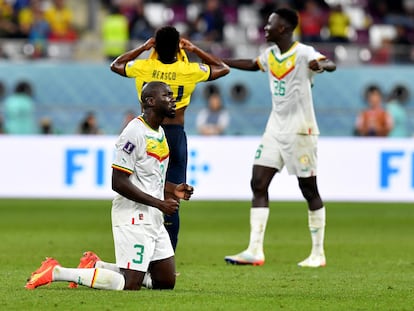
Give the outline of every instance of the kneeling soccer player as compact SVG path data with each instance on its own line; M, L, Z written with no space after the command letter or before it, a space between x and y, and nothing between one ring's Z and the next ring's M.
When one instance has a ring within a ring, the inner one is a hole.
M174 253L169 236L164 225L164 214L171 215L177 211L180 202L171 198L164 200L164 193L169 193L180 199L188 200L193 192L193 187L183 183L178 185L166 182L165 176L169 158L169 149L161 123L165 117L171 118L175 116L175 100L171 89L166 83L154 81L145 85L141 95L143 113L129 123L118 138L112 175L112 189L118 193L112 203L112 227L114 240L116 264L102 262L97 255L87 251L82 258L78 268L63 268L55 258L46 258L39 269L32 273L25 287L31 289L57 281L74 282L70 285L75 288L77 284L99 289L116 290L139 290L142 285L156 289L173 289L175 285L175 264Z

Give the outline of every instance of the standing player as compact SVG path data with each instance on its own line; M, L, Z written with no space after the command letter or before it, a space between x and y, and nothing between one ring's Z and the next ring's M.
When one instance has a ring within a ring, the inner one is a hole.
M231 67L252 71L262 70L268 72L269 81L272 98L272 110L261 142L256 152L251 181L251 188L253 193L252 206L250 214L250 241L248 249L236 255L224 257L226 262L234 264L240 264L263 265L265 261L263 246L264 235L269 213L269 207L268 188L274 176L286 166L289 174L297 176L300 190L307 202L309 226L312 240L312 250L310 256L298 265L304 267L316 267L325 266L326 262L324 251L325 208L319 194L316 180L317 156L317 138L319 131L315 117L311 89L314 72L332 71L336 70L336 65L310 46L293 41L293 32L298 23L297 13L291 9L281 8L271 14L264 29L267 41L277 44L267 48L257 59L229 60L223 60Z
M166 26L156 31L155 38L151 38L142 45L116 58L111 65L111 70L125 77L135 78L137 92L139 98L143 86L150 81L159 80L170 85L176 98L177 111L175 118L164 120L163 125L170 150L170 162L167 172L167 181L177 184L186 182L187 158L187 140L184 128L184 117L185 111L190 102L191 95L198 82L214 80L229 73L229 68L221 60L197 47L188 40L181 38L179 33L174 27ZM178 242L179 222L179 215L178 211L172 215L166 215L165 224L175 250ZM189 62L183 50L196 54L204 63ZM153 48L155 48L149 59L137 59L142 53Z
M173 289L175 285L175 264L174 253L169 236L163 223L163 214L171 215L179 208L178 198L187 200L192 196L193 188L186 184L176 185L165 181L166 173L169 157L169 150L161 123L165 117L171 118L175 117L175 101L171 88L163 82L150 82L143 88L141 97L143 114L131 121L123 131L117 141L115 159L113 163L112 187L118 194L113 201L112 210L112 227L114 239L116 264L106 264L106 268L99 268L95 263L99 258L91 252L89 257L84 256L84 268L63 268L54 258L48 258L42 263L41 267L32 274L25 287L31 289L57 281L68 281L98 289L119 290L139 290L144 281L144 277L147 271L151 274L153 289ZM172 198L164 199L164 192L173 193L177 200Z

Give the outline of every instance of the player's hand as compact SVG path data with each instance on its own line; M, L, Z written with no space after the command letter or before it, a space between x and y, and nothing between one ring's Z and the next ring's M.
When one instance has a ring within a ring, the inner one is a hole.
M194 188L191 186L187 184L183 183L177 185L174 191L174 195L178 198L180 199L189 200L192 194L193 194Z
M155 39L156 38L152 37L151 38L147 40L144 44L144 46L145 50L149 50L154 47L155 47Z
M323 72L324 70L324 68L319 61L315 60L313 60L309 62L309 69L315 72Z
M180 39L180 45L179 43L180 48L181 48L187 51L192 52L194 51L195 47L195 46L192 42L187 39L183 38Z
M178 209L179 207L179 202L176 200L171 198L167 198L169 199L164 200L158 208L165 214L170 215L174 214Z

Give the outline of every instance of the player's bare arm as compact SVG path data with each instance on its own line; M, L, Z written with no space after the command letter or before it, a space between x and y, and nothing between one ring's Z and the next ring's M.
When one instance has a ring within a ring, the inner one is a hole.
M129 178L130 174L113 168L112 179L112 189L116 192L128 199L140 203L160 209L164 213L168 215L172 214L177 210L179 206L179 201L172 199L168 199L164 201L156 198L142 191L131 182Z
M331 72L336 70L336 65L332 60L328 59L324 59L320 60L313 60L309 62L309 69L316 72L321 72L326 71Z
M155 46L155 40L154 38L150 38L144 43L138 47L123 54L118 57L111 63L110 67L112 71L122 76L126 76L125 67L128 62L135 59L139 56L144 52L148 50L149 50Z
M181 38L180 41L180 48L181 48L189 52L194 53L206 64L210 66L211 72L209 80L214 80L220 77L227 75L230 71L229 67L220 59L211 54L206 52L197 46L187 39Z
M243 70L252 71L258 71L260 68L257 63L255 59L223 59L224 64L225 63L232 68L235 68Z

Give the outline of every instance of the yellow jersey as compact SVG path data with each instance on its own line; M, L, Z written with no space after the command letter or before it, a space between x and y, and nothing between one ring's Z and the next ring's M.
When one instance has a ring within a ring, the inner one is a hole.
M138 98L140 99L142 88L146 83L153 81L162 81L170 86L176 99L176 108L179 109L188 106L190 102L191 96L198 82L208 81L210 74L210 66L202 63L189 62L184 53L180 51L179 55L183 56L173 64L165 64L155 58L156 53L152 53L148 59L136 59L128 62L125 67L126 77L135 78L135 80Z

